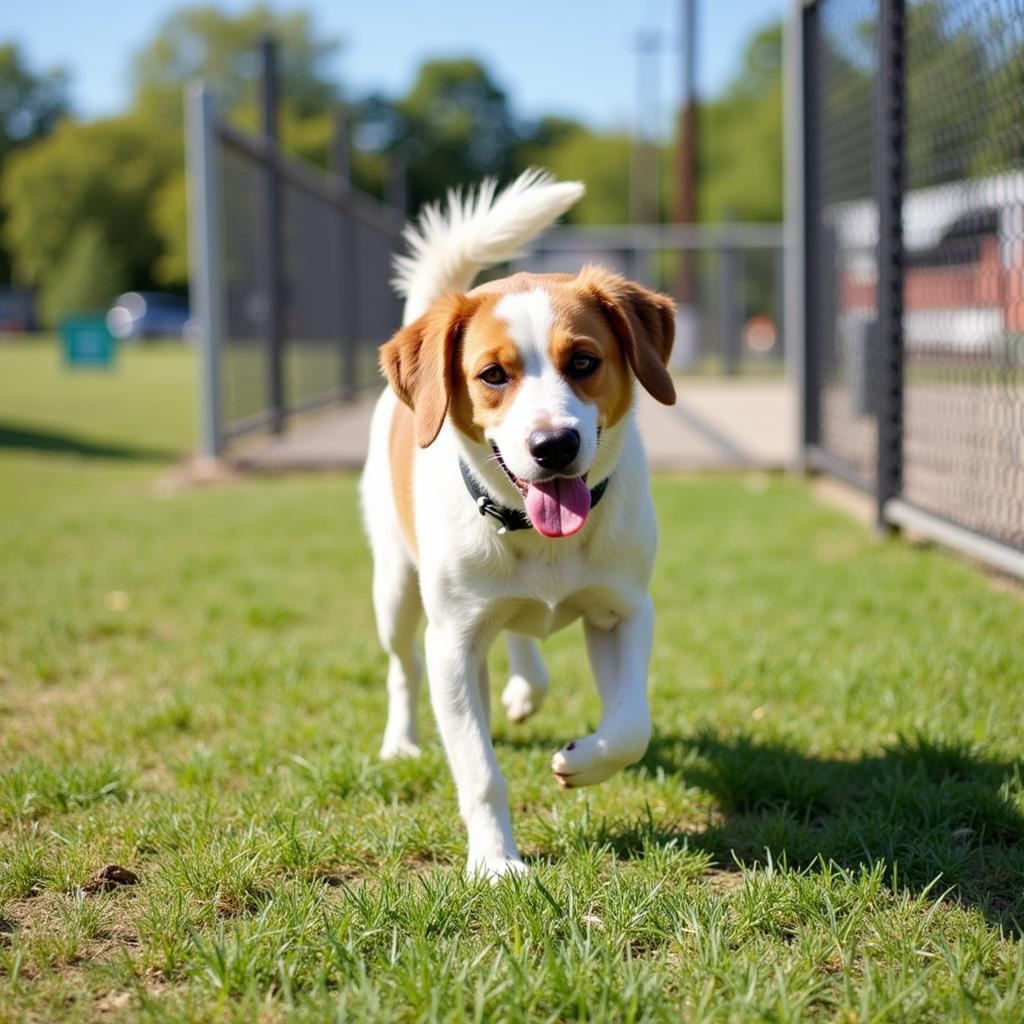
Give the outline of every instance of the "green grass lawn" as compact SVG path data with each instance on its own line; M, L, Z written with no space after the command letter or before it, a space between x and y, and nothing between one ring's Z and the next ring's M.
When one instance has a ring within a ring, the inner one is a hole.
M189 357L180 351L132 352L116 377L59 374L49 347L0 354L0 714L0 1020L298 1021L557 1020L885 1021L1020 1020L1024 1014L1024 741L1024 601L947 555L874 538L791 479L657 479L655 489L663 535L654 593L659 618L650 680L656 735L645 761L596 789L562 793L548 772L550 754L599 715L577 628L546 644L553 681L551 703L524 726L494 720L498 756L510 783L516 833L532 874L493 886L462 879L465 847L452 784L424 704L426 752L419 760L380 765L375 756L384 718L384 659L377 647L368 596L370 567L359 525L353 476L262 478L173 493L153 486L170 453L190 446ZM108 863L130 869L139 881L106 891L89 880ZM28 443L23 434L65 439Z
M0 335L0 445L1 449L104 455L117 458L166 459L195 446L196 413L194 401L196 378L195 354L180 342L122 344L113 370L65 369L53 338L4 340Z

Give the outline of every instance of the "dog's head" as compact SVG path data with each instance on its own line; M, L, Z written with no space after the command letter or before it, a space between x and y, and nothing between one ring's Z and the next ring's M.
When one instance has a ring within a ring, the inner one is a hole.
M595 266L585 268L576 276L522 274L478 287L468 294L452 292L437 300L423 316L397 333L381 350L381 365L395 393L414 410L416 437L421 448L433 444L447 416L469 441L491 449L498 464L519 493L534 527L547 537L567 536L581 529L590 507L588 476L594 464L602 434L618 425L632 405L634 377L657 400L667 405L675 402L675 388L666 367L674 337L674 305L672 300Z

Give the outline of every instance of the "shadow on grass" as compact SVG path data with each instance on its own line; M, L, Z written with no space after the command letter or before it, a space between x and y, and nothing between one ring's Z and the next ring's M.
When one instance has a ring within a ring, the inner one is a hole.
M54 454L66 454L88 457L130 460L169 461L176 458L177 454L169 450L92 441L71 434L27 427L13 423L0 421L0 449L15 449Z
M638 769L665 776L665 785L697 786L712 795L714 803L708 823L650 817L596 824L593 842L609 844L621 858L642 857L645 846L684 843L713 855L718 869L728 871L764 862L768 850L775 862L813 871L821 858L852 870L886 863L889 883L920 893L938 878L937 892L952 888L951 895L1017 936L1024 933L1024 817L1016 803L1023 789L1024 762L987 757L965 742L940 741L921 736L908 737L877 755L846 759L813 756L782 743L707 731L688 737L656 735ZM551 738L528 741L498 739L498 746L551 748Z
M1024 762L989 758L967 743L939 741L920 736L904 739L881 754L845 760L812 756L784 744L759 742L746 735L724 736L709 731L690 737L656 736L641 765L712 793L717 804L710 824L703 829L667 827L657 841L683 840L714 855L720 868L760 862L768 849L777 863L783 855L792 868L813 868L820 857L852 870L885 861L891 881L920 891L940 876L939 890L953 887L956 898L1019 935L1024 925L1024 817L1014 800L1021 793ZM643 835L630 837L628 829L607 839L625 856L642 847Z

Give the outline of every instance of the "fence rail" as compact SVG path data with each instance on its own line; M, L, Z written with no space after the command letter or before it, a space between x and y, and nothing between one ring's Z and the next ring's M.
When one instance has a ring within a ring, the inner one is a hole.
M802 80L790 88L790 163L799 173L789 195L799 203L800 248L793 261L802 279L802 306L793 320L803 322L802 438L808 465L844 478L875 495L879 524L910 528L1024 577L1024 92L1024 7L994 0L821 0L794 3L790 39Z
M673 357L677 370L702 370L731 374L782 371L785 361L783 320L784 228L776 224L725 223L713 225L608 225L557 227L542 236L516 268L543 272L576 272L585 261L600 263L646 285L673 295L679 304L677 339Z

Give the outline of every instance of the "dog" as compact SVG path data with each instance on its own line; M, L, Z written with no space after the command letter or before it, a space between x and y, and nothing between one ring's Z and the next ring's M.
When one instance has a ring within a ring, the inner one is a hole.
M540 709L550 682L536 642L580 619L604 714L594 733L566 743L550 761L557 784L568 789L598 783L644 756L651 730L646 684L654 620L649 588L658 538L645 458L634 414L636 382L661 403L674 404L675 390L667 366L674 338L674 302L598 266L585 266L577 275L517 273L469 290L479 270L517 257L519 247L544 229L583 195L583 184L559 182L534 169L499 193L489 180L469 195L449 194L446 212L432 205L405 231L410 253L396 261L396 286L406 299L403 326L379 351L388 386L375 408L360 495L374 561L373 600L380 640L388 656L388 712L381 753L384 759L419 753L415 709L422 674L415 635L426 612L425 649L430 696L468 834L468 872L494 877L526 870L513 838L507 787L492 746L487 651L499 633L506 632L510 675L500 699L510 720L520 722Z

